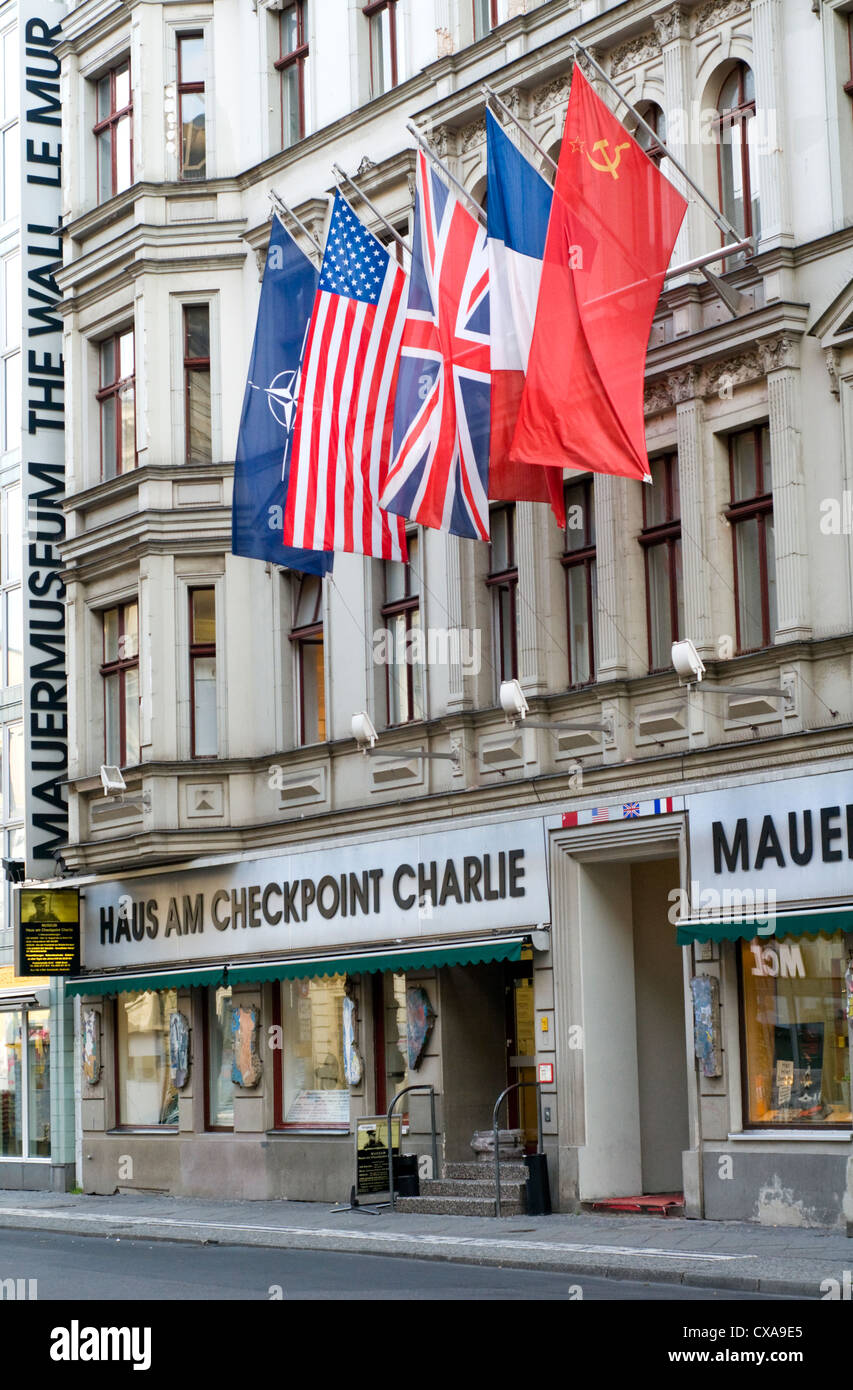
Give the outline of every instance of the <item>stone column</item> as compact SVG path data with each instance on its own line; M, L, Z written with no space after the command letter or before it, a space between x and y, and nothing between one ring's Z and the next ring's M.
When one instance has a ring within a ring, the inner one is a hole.
M765 251L771 243L793 244L791 219L789 179L784 136L785 97L782 71L783 21L781 0L753 0L751 7L753 27L753 66L755 81L756 113L752 133L757 155L756 164L760 205L760 249Z
M691 367L672 374L670 381L676 406L678 465L681 514L685 625L683 636L692 640L701 656L713 658L716 654L714 639L705 525L706 503L704 480L703 437L704 411L703 402L697 394L696 374Z
M596 558L598 601L598 636L596 662L597 680L622 678L628 675L626 634L629 618L626 609L623 581L624 569L621 546L625 531L623 511L625 480L606 474L596 474L595 479Z
M808 554L805 517L806 495L802 458L800 405L799 342L791 333L779 333L758 343L763 367L767 375L776 564L777 610L776 641L802 640L811 638Z
M690 139L690 115L694 56L690 40L688 11L681 5L675 4L652 18L662 51L664 75L664 109L666 121L665 143L701 187L701 149L692 145ZM701 208L695 200L689 204L673 253L673 263L678 264L700 253L704 245L703 234L705 218ZM664 171L676 187L687 197L687 184L671 163L664 162Z

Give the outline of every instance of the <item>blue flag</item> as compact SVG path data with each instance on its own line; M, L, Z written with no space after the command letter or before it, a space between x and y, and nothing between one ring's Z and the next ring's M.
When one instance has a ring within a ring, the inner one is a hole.
M288 487L291 433L295 417L301 354L319 280L318 272L278 219L274 217L262 286L255 335L237 443L232 511L232 553L255 558L299 571L323 576L332 568L333 553L285 547L282 542L284 505Z

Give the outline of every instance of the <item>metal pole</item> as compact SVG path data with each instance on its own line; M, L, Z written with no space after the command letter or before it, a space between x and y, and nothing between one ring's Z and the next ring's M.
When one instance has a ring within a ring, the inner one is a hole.
M536 1083L537 1093L538 1127L538 1144L537 1153L544 1154L544 1140L542 1110L542 1101L541 1084L538 1080Z
M354 189L374 215L379 219L401 247L411 256L411 249L408 244L392 225L384 216L351 177L344 172L337 163L332 163L332 169L337 175Z
M735 240L739 239L740 233L714 205L701 188L693 179L679 160L675 158L636 109L624 95L583 45L576 39L571 39L571 46L576 55L582 54L615 95L627 108L642 129L658 146L709 210L718 228Z
M285 213L290 216L297 225L309 239L321 255L323 254L323 247L312 233L305 225L297 215L284 201L276 191L270 190L268 195L270 199L277 211Z
M534 137L523 123L515 116L489 84L484 82L482 88L497 104L500 108L524 134L546 161L555 173L557 170L557 164Z
M408 121L406 127L415 137L418 143L428 157L444 175L462 194L476 210L480 221L485 226L487 221L486 212L430 148L425 138L412 121Z
M434 1088L430 1085L431 1124L431 1128L433 1167L433 1177L437 1179L438 1173L437 1136L435 1113L435 1095Z

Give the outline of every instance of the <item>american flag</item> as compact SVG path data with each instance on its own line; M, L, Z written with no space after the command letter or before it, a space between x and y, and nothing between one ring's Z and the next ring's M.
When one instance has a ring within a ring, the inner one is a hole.
M289 485L284 518L284 544L316 550L340 550L390 559L406 558L404 522L381 511L378 502L390 459L394 379L405 315L405 273L361 223L345 199L337 191L302 362L300 390L293 433Z
M591 822L605 821L609 821L609 810L606 808L595 808L591 810Z
M380 501L389 511L455 535L486 540L489 536L488 473L490 426L490 377L488 263L485 231L451 192L419 151L412 267L394 413L393 459Z

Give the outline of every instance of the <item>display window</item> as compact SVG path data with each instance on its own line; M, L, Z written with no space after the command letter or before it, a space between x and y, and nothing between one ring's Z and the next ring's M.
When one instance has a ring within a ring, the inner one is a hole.
M373 1006L377 1113L384 1114L395 1096L408 1087L411 1081L408 1063L408 1039L406 981L405 975L388 972L373 974ZM408 1100L397 1106L394 1113L403 1117L404 1125L408 1123Z
M853 935L840 933L830 938L774 940L758 939L740 944L745 1121L748 1126L797 1128L850 1126L851 1117L850 1035L846 978L853 954Z
M234 1054L232 1016L232 993L230 988L212 988L207 993L207 1127L211 1129L232 1129L234 1124L234 1094L232 1071Z
M345 975L329 976L282 982L279 998L281 1035L281 1048L275 1052L279 1068L276 1080L276 1127L348 1131L350 1126L350 1094L345 1071L344 1048L344 1002L347 996Z
M24 1011L14 1010L0 1012L0 1158L24 1157L31 1158L50 1158L50 1034L49 1009Z
M118 996L116 1038L118 1090L118 1124L127 1127L178 1128L178 1093L170 1078L169 1053L170 1015L177 1010L177 995L175 990L122 993Z

